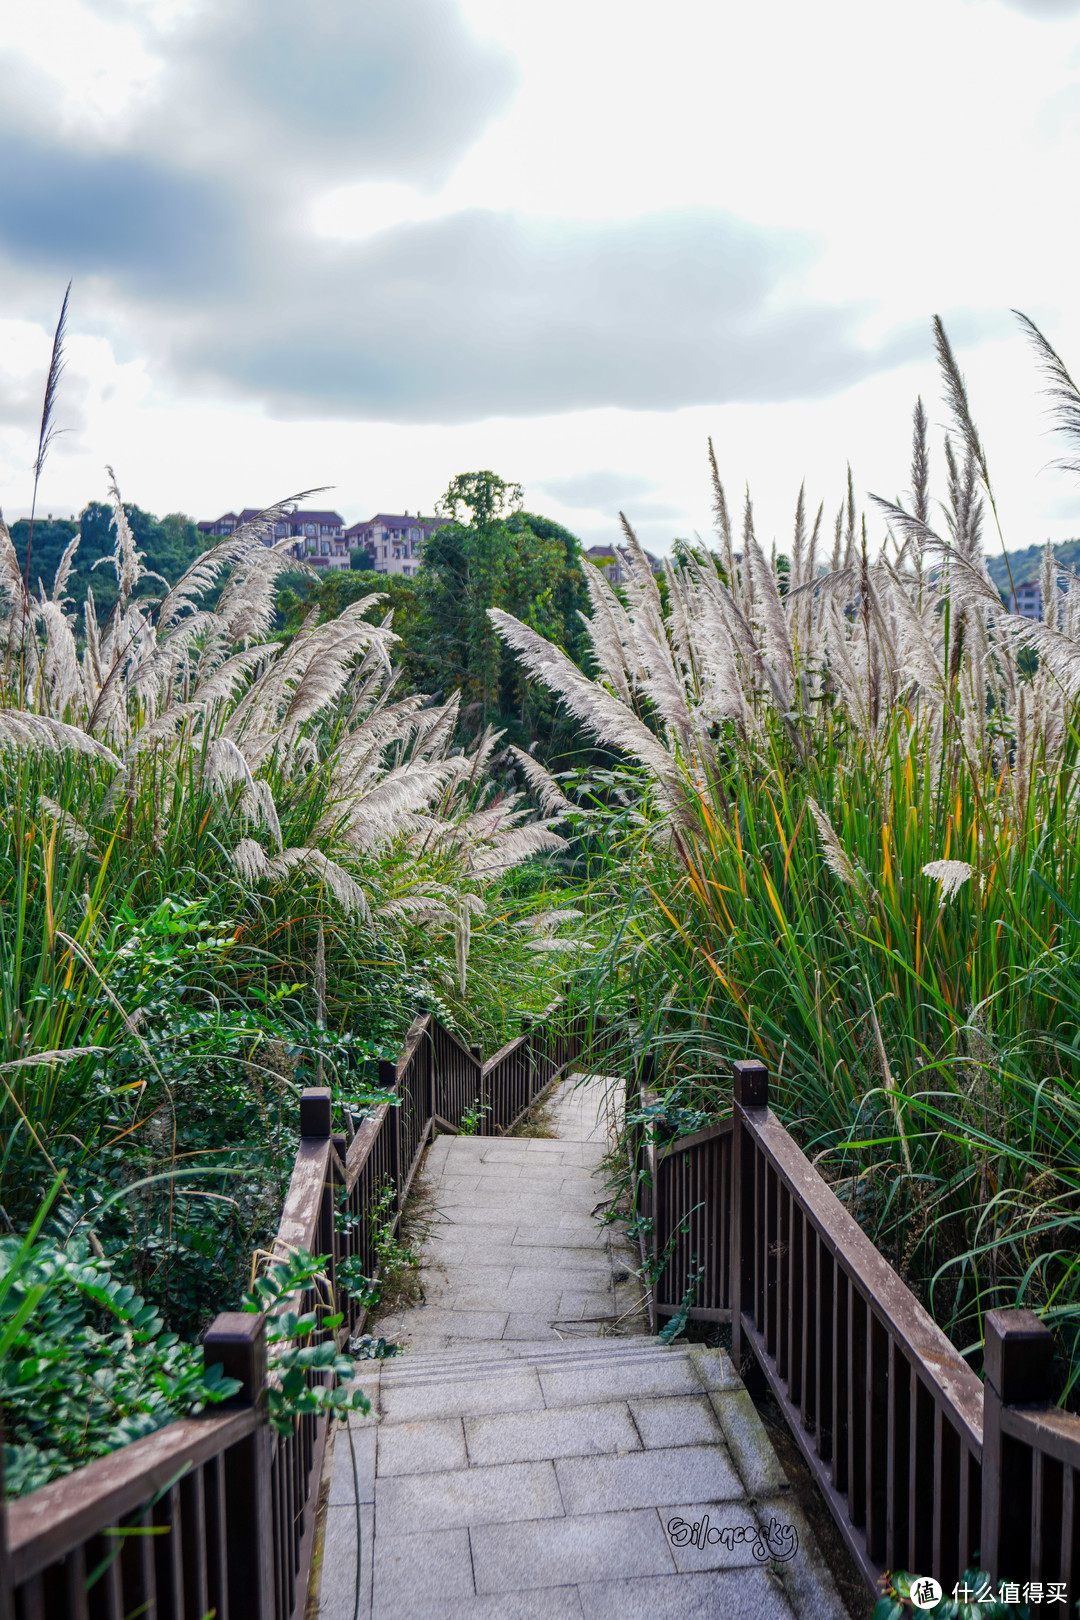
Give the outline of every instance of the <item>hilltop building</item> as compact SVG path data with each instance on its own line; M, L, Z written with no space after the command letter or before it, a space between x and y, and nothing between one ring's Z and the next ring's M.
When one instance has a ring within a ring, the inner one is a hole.
M446 519L426 518L406 512L402 514L377 513L371 520L354 524L344 532L350 549L367 551L372 559L375 571L379 573L398 574L408 577L416 574L420 568L426 543L434 531L450 520Z
M339 512L298 509L265 530L262 541L269 547L291 537L297 542L292 549L295 555L320 569L335 570L348 570L351 565L349 549L345 536L344 521ZM208 537L226 537L259 515L259 509L246 508L239 512L229 511L216 520L199 522L197 528Z
M595 545L583 551L583 556L591 562L604 573L610 583L617 586L630 577L630 571L623 553L619 548L612 546ZM663 575L663 562L647 551L644 554L654 576Z
M1014 592L1008 592L1008 603L1010 611L1029 619L1040 620L1042 616L1042 595L1040 583L1036 578L1019 583Z
M449 520L423 517L406 512L402 514L377 513L373 518L346 527L338 512L299 509L265 530L263 541L268 547L290 537L295 539L294 555L321 570L343 571L351 568L351 552L367 550L376 572L413 576L419 569L429 535ZM209 538L226 537L258 516L258 509L246 508L239 512L230 511L215 520L199 522L197 528Z

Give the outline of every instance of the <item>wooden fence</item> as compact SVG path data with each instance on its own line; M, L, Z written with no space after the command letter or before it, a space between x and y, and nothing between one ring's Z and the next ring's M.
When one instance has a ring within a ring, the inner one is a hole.
M1080 1590L1080 1419L1059 1410L1052 1402L1052 1342L1048 1330L1027 1310L990 1311L985 1318L984 1381L976 1375L814 1169L768 1106L768 1073L760 1062L735 1063L733 1113L708 1129L662 1144L650 1141L639 1120L628 1132L634 1175L634 1199L654 1323L692 1300L689 1316L731 1322L734 1359L748 1373L756 1366L769 1384L858 1565L873 1586L887 1567L933 1575L949 1593L965 1569L977 1565L999 1580L1065 1584L1074 1603ZM648 1063L628 1091L631 1117L653 1102ZM1046 1613L1073 1612L1055 1604Z
M302 1620L305 1611L326 1428L326 1418L303 1416L282 1436L268 1425L266 1322L261 1314L225 1313L204 1336L204 1359L241 1383L235 1400L199 1418L180 1420L7 1505L6 1544L0 1539L0 1620L182 1620ZM391 1095L348 1137L332 1133L331 1092L316 1087L301 1094L300 1140L274 1248L281 1255L300 1249L330 1257L325 1299L307 1295L299 1304L306 1311L336 1299L346 1315L341 1341L363 1325L363 1300L333 1286L343 1259L357 1255L366 1278L377 1278L379 1233L394 1233L424 1148L436 1132L471 1126L490 1136L510 1129L581 1051L587 1027L556 1002L486 1063L430 1014L413 1022L400 1057L380 1063L380 1087Z

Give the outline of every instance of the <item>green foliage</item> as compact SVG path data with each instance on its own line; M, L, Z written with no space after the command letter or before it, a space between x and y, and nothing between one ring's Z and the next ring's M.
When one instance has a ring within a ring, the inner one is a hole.
M891 546L874 559L850 482L834 528L832 567L822 571L821 513L811 531L801 491L786 569L767 560L747 499L739 553L714 465L719 567L702 547L682 550L669 577L666 602L632 543L621 602L602 585L590 629L597 679L585 682L523 620L497 614L502 637L598 741L620 752L623 767L580 774L576 795L587 808L574 871L589 883L591 923L605 942L591 957L591 998L629 1058L650 1047L658 1059L657 1090L706 1115L727 1107L731 1059L754 1055L770 1068L774 1105L824 1177L967 1357L977 1363L987 1309L1027 1305L1054 1331L1061 1401L1080 1399L1080 579L1044 591L1048 619L1040 626L1004 616L983 557L981 523L994 495L955 363L939 325L938 341L962 454L947 442L944 534L931 531L924 410L915 408L914 512L884 501Z
M490 1111L490 1103L463 1110L461 1119L460 1134L468 1136L475 1136L481 1133L484 1118Z
M270 1267L254 1281L251 1291L243 1297L242 1310L251 1313L266 1312L269 1376L267 1394L270 1423L281 1433L288 1434L296 1417L322 1412L340 1416L351 1411L370 1412L370 1400L359 1390L342 1387L356 1375L354 1361L339 1351L334 1334L345 1318L339 1313L316 1308L295 1312L289 1308L290 1299L326 1287L327 1256L313 1256L301 1248Z
M431 534L418 580L417 644L428 682L444 690L461 689L466 707L474 706L476 730L498 715L501 724L513 716L526 738L552 723L555 708L527 683L501 646L486 610L502 606L575 656L584 650L578 612L587 602L577 539L551 521L519 510L520 490L487 472L461 475L452 482L440 505L454 520Z
M278 608L286 635L296 634L310 612L317 609L319 624L338 618L345 608L369 595L377 594L378 600L364 617L377 624L391 613L394 632L402 639L395 650L397 663L402 672L400 684L403 693L423 688L429 670L424 651L424 635L420 624L418 586L414 577L354 570L336 571L316 580L295 579L278 594Z
M0 1398L4 1411L6 1489L17 1496L164 1425L178 1415L194 1414L234 1393L238 1386L216 1367L204 1372L201 1350L165 1330L162 1315L129 1285L118 1280L108 1262L92 1252L88 1233L78 1231L62 1238L42 1234L28 1246L14 1238L0 1239Z
M68 586L68 595L80 602L91 588L100 614L108 614L116 603L118 591L113 561L114 541L112 507L97 501L88 503L76 521L36 519L30 549L30 585L33 590L40 578L48 595L65 548L77 533L81 538ZM190 516L173 512L160 519L129 502L124 507L138 549L144 554L144 568L171 581L180 576L209 543ZM10 527L21 571L25 573L30 532L29 519L20 519ZM148 578L145 589L151 592L161 589L160 585Z
M661 1342L670 1345L685 1332L701 1281L706 1269L704 1262L691 1266L688 1283L678 1310L659 1332L658 1337ZM696 1254L691 1257L696 1262Z

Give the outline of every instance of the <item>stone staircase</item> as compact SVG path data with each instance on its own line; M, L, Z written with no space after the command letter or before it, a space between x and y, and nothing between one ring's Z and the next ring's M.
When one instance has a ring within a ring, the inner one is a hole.
M583 1226L583 1212L603 1200L604 1187L591 1178L608 1144L578 1092L568 1091L560 1117L578 1133L563 1140L511 1141L446 1138L435 1146L426 1195L450 1215L424 1252L433 1283L428 1302L379 1325L414 1348L371 1369L362 1380L373 1414L335 1437L322 1545L317 1614L327 1620L406 1620L419 1616L461 1620L619 1620L723 1616L725 1620L844 1620L846 1612L744 1387L723 1351L650 1338L626 1301L618 1248L611 1249L610 1228ZM574 1319L566 1301L578 1295L608 1301L606 1319L594 1304ZM504 1214L484 1240L484 1218L499 1207ZM565 1260L560 1268L559 1222L564 1223ZM482 1216L462 1237L472 1207Z

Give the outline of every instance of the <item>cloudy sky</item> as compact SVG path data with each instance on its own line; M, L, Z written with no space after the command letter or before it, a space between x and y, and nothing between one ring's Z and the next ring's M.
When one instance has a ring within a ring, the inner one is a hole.
M906 488L910 408L921 391L934 424L945 419L931 353L930 318L943 314L971 387L1010 546L1080 534L1080 488L1056 470L1037 374L1009 310L1026 310L1080 374L1078 184L1080 172L1080 0L774 0L768 7L727 0L331 0L35 0L0 21L0 502L9 516L26 510L50 334L67 279L73 279L68 364L40 506L65 516L104 491L103 463L112 461L127 499L204 518L323 483L349 522L379 509L429 510L453 473L488 466L525 486L528 505L563 520L588 542L612 537L621 506L654 550L709 524L706 436L711 434L733 497L749 482L764 535L785 542L799 482L834 511L850 459L859 488L893 496Z

